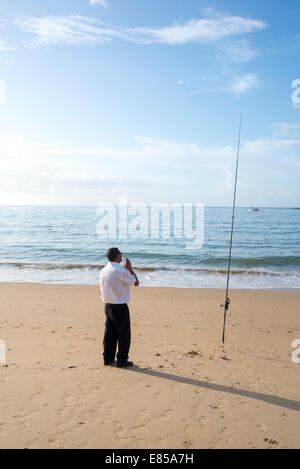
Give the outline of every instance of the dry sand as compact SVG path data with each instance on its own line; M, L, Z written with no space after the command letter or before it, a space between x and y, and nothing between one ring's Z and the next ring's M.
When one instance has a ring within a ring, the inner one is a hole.
M0 321L0 338L7 342L7 367L0 367L1 402L0 407L0 448L190 448L300 448L300 365L292 362L292 341L300 338L300 292L232 290L225 349L227 360L220 360L223 313L219 306L224 300L224 291L163 288L133 288L131 303L132 343L130 357L136 365L130 370L102 366L102 342L104 327L104 314L98 286L91 286L0 283L1 316Z

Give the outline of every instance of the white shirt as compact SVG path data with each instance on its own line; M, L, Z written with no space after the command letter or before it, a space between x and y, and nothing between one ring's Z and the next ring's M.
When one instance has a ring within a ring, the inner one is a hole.
M109 262L105 267L101 269L100 274L100 281L101 297L103 302L113 304L122 304L126 303L130 301L130 291L129 287L134 285L136 280L135 276L131 274L124 268L118 263L114 262Z

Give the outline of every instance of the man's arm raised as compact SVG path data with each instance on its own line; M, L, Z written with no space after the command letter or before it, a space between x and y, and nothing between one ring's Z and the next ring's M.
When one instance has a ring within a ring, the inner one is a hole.
M127 258L126 257L126 261L124 265L122 266L127 270L128 270L131 275L135 275L134 276L136 280L134 284L134 286L139 286L139 281L137 276L133 270L131 264L130 260Z

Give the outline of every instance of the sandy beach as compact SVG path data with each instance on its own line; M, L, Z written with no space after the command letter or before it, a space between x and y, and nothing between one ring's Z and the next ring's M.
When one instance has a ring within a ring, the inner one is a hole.
M300 365L292 362L292 342L300 337L300 291L235 290L231 292L231 305L228 317L225 349L227 360L220 359L223 313L219 305L224 302L224 291L163 288L137 288L132 290L130 304L132 332L131 358L136 366L130 369L103 366L102 347L104 316L99 287L79 285L57 285L30 283L0 283L1 314L0 325L0 339L5 340L7 351L7 366L0 366L1 397L0 422L0 448L118 448L122 449L175 448L300 448Z

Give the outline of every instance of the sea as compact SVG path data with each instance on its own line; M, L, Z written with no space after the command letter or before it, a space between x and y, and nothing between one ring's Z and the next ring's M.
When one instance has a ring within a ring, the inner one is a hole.
M204 207L203 244L196 244L188 249L184 239L159 235L156 240L148 237L131 236L119 238L118 231L115 238L100 236L97 227L99 220L99 213L96 206L0 206L0 282L37 282L53 284L80 284L99 285L99 270L107 263L106 252L109 247L119 247L124 257L128 257L136 270L141 286L192 288L226 288L227 271L232 219L232 208L216 207ZM300 288L300 211L293 208L261 208L256 212L237 207L235 214L229 287L236 289L285 289L292 290Z

